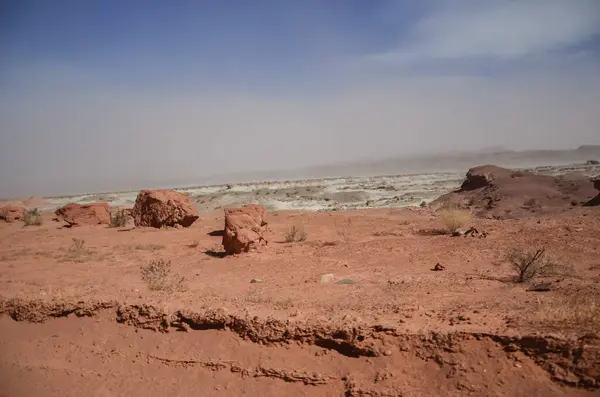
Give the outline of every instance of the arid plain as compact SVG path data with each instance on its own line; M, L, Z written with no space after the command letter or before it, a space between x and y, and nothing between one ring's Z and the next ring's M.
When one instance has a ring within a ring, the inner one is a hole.
M36 225L26 226L20 221L0 224L0 373L4 396L222 395L303 396L598 396L600 381L600 209L592 203L598 191L589 177L600 172L596 164L544 168L533 173L489 168L477 171L461 185L463 177L389 177L364 180L290 182L286 184L230 185L187 194L199 214L190 226L136 227L133 218L117 226L67 223L53 212L58 199L34 199L28 207L44 208ZM257 248L229 256L224 248L225 208L255 202L267 208ZM534 272L519 279L518 267L540 253ZM134 203L115 200L111 213ZM419 179L419 189L405 187Z

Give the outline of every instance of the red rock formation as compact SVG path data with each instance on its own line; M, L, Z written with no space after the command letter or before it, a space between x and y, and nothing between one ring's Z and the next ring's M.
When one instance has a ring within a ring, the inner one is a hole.
M258 249L267 245L267 242L264 236L267 224L265 220L265 208L259 205L250 204L239 208L233 208L225 209L225 227L222 242L224 248L227 254L237 254Z
M72 226L110 224L109 206L108 203L102 202L100 203L82 204L70 203L56 210L55 213L59 219L61 219Z
M4 222L11 223L16 221L20 221L24 220L25 215L27 211L24 206L14 205L7 205L0 208L0 219L6 220Z
M177 225L188 227L192 225L199 217L197 210L190 201L187 195L173 190L143 190L138 195L134 206L131 212L136 226L145 226L159 228L165 226L169 226L173 227Z
M470 169L460 189L442 196L430 204L433 209L449 206L472 210L476 215L501 219L519 218L536 213L549 213L566 210L571 207L585 203L597 194L588 178L583 175L577 174L564 175L556 177L506 169L490 165L485 165Z

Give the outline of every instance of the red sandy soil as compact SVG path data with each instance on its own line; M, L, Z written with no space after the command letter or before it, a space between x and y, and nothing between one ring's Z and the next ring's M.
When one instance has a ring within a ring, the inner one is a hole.
M86 227L59 228L46 213L43 227L0 223L0 338L0 396L157 396L161 395L336 396L589 396L600 394L600 213L597 208L574 208L557 215L515 220L472 219L471 225L490 234L485 238L457 237L435 234L442 226L439 215L425 209L388 209L333 213L282 212L269 214L268 248L263 252L221 257L221 236L214 232L223 228L223 211L204 213L190 228L174 229ZM552 284L549 292L526 291L531 285L512 282L513 271L502 261L508 249L542 247L570 272L535 280ZM174 291L152 291L142 278L140 267L157 258L171 261ZM282 243L284 234L292 224L305 229L308 239L297 244ZM85 240L81 251L69 252L73 238ZM320 283L320 275L333 273L333 283ZM437 262L445 266L445 271L431 271ZM335 284L340 279L352 279L356 284Z

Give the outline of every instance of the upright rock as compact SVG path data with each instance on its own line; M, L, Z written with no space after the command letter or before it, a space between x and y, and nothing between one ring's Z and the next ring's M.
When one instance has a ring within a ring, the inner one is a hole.
M600 206L600 192L599 194L584 204L586 206ZM592 182L595 189L600 191L600 175L593 178L591 178L591 183Z
M197 211L190 201L187 195L173 190L143 190L138 195L133 208L131 212L136 226L144 226L160 228L164 226L172 226L180 225L184 227L189 227L197 220L199 216Z
M17 221L21 221L24 220L27 210L24 206L16 205L7 205L0 208L0 219L3 219L5 222L10 223Z
M56 210L55 213L59 219L61 219L70 225L70 226L110 224L109 204L105 202L100 203L82 204L70 203Z
M265 211L264 207L259 205L250 204L239 208L233 208L225 209L225 225L222 243L227 254L237 254L258 249L267 245L267 242L264 236L267 224L265 220Z

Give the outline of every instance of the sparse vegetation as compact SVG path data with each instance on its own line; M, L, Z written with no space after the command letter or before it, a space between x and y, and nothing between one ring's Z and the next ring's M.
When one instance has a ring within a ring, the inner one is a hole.
M288 229L284 236L284 241L287 243L301 242L306 240L307 239L307 235L305 231L303 229L294 225Z
M573 330L580 334L591 333L597 333L600 328L600 296L594 291L584 289L571 294L561 296L555 299L547 300L539 300L531 318L527 319L537 328L547 328L557 330Z
M66 253L63 257L62 261L80 262L84 262L87 255L91 252L85 248L85 242L83 239L73 238L71 244Z
M351 228L352 224L351 219L348 218L345 223L345 225L341 225L341 226L336 223L335 224L336 228L336 232L337 234L344 243L349 244L350 242L349 229Z
M161 291L170 293L175 292L182 292L188 288L185 284L185 278L175 274L171 274L171 262L163 259L156 259L140 267L142 280L147 283L148 287L151 291Z
M526 251L515 249L512 250L507 254L506 259L515 273L516 273L515 280L520 283L530 280L538 276L542 276L552 274L558 270L559 266L547 257L545 248L538 249Z
M127 225L127 221L128 221L126 212L122 209L120 209L110 214L110 223L111 227L117 228L120 227L124 227Z
M456 208L449 208L442 211L440 217L441 222L448 231L453 234L457 232L460 228L464 226L470 221L471 217L471 212L467 211Z
M25 226L38 226L42 225L43 221L42 220L41 214L37 208L35 208L27 211L24 217L24 222Z

